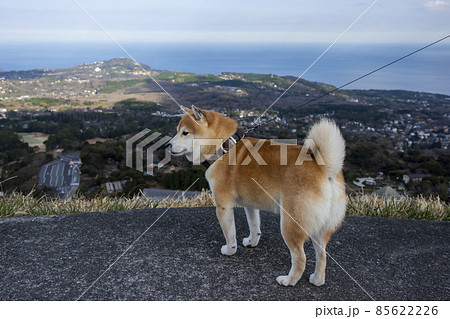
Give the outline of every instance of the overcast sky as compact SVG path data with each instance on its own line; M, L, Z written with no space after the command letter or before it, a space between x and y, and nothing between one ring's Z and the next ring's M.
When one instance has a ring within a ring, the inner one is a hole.
M134 42L144 43L159 42L263 42L331 43L375 0L279 0L275 1L255 0L200 0L196 1L192 0L77 0L83 6L121 43ZM2 43L53 42L78 42L82 41L107 42L111 41L77 5L73 0L0 0L0 48ZM450 0L379 0L375 5L345 36L340 42L427 43L450 33Z

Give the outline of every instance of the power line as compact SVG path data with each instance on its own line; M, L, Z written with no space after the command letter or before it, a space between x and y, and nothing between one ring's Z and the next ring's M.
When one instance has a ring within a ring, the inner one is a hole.
M287 93L290 88L302 78L320 59L339 41L365 14L380 0L375 0L372 4L361 13L350 25L344 32L340 34L336 40L330 45L328 47L324 52L317 57L301 75L297 77L297 78L287 89L283 91L281 95L277 97L277 98L258 118L258 119L253 122L252 125L254 125L258 123L263 115L270 109Z
M135 59L117 40L92 16L77 0L73 0L74 3L93 21L111 40L138 66L159 88L168 95L171 100L180 108L182 112L186 114L198 125L199 125L197 121L188 113L187 113L183 107L165 88Z
M445 39L450 38L450 34L443 37L427 45L422 47L399 58L378 68L363 75L340 86L330 91L308 101L298 106L293 109L288 110L279 114L277 117L278 118L287 114L295 110L307 105L341 89L362 79L379 71L413 55L434 45L445 40ZM259 124L246 130L246 132L252 131L258 128ZM269 122L275 121L276 118L270 120L263 123L264 124L271 123Z

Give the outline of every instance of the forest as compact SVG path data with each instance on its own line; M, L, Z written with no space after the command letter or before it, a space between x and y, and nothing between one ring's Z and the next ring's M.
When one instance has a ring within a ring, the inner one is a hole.
M113 109L78 109L55 112L45 110L38 112L9 112L7 119L0 120L0 166L3 166L2 179L19 174L21 169L30 163L34 150L20 140L16 132L42 132L50 135L45 143L48 153L45 157L48 161L52 160L51 152L56 149L67 151L79 151L83 162L80 192L93 194L107 181L128 180L124 192L128 196L138 193L142 188L152 187L176 189L186 188L199 178L192 190L200 190L208 187L204 174L204 167L193 167L184 159L173 159L169 167L155 170L154 176L146 176L141 172L125 166L125 145L126 139L146 128L163 134L173 136L180 117L164 117L157 111L165 111L161 106L153 102L126 99L116 103ZM400 151L394 147L395 140L391 140L379 134L377 129L375 133L362 135L348 130L343 131L347 146L347 153L344 168L344 175L349 184L358 177L377 176L381 173L391 182L397 184L401 183L403 174L411 173L432 175L419 182L404 186L412 194L435 194L444 199L448 199L448 184L450 180L450 156L448 151L442 150L440 144L415 144L418 140L416 135L409 138L414 143L404 151ZM300 143L305 136L310 123L304 120L316 115L328 114L345 126L350 120L375 126L381 124L386 115L380 106L370 106L346 104L320 105L291 111L293 115L284 125L281 121L251 133L256 137L297 138ZM103 138L103 142L99 141L95 144L89 144L88 139ZM238 112L230 108L227 113L232 116L236 116ZM400 117L408 113L399 108ZM442 128L437 133L444 133ZM408 111L415 117L413 111Z

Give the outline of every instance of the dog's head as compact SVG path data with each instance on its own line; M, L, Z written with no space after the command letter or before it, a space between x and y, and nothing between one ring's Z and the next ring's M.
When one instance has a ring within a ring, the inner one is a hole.
M237 126L237 122L219 113L212 111L202 110L192 105L192 109L184 108L185 114L180 121L177 129L177 133L168 144L172 155L177 156L185 155L188 160L197 164L206 160L215 154L224 140L231 136L236 130Z

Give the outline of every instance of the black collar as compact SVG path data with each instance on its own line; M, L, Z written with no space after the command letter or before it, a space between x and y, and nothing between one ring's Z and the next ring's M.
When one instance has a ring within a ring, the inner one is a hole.
M228 153L239 141L245 137L245 130L241 128L238 128L234 134L224 141L221 145L219 149L221 151L222 155ZM202 165L208 169L210 165L211 166L214 161L210 161L206 160L206 161L202 162Z

